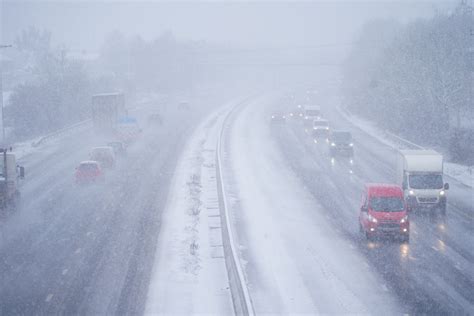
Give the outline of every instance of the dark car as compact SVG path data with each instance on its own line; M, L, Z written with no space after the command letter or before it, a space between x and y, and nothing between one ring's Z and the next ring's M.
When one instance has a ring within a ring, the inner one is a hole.
M113 141L115 142L110 142L106 145L112 147L113 150L116 156L125 156L127 153L126 145L122 142L118 141Z
M329 141L329 148L331 156L333 157L337 155L344 155L352 157L354 154L353 145L353 141L351 133L347 131L334 131L330 134Z
M151 114L148 118L148 123L152 125L163 125L163 120L162 116L158 113L153 113L155 114Z

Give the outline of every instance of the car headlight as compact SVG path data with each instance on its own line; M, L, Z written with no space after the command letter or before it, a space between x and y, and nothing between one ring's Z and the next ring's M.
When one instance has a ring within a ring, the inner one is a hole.
M272 115L271 117L272 119L276 117Z
M290 113L290 116L293 116L293 113Z
M377 223L378 221L376 218L369 214L368 218L370 222Z
M337 145L333 142L332 144L331 142L331 146L334 147Z
M414 191L413 190L409 190L409 195L414 195Z
M283 116L281 117L284 119L287 117Z
M404 216L400 221L400 223L404 223L408 221L408 215Z
M305 116L305 119L308 119L308 116Z
M324 128L327 130L329 130L329 127Z
M351 143L349 145L350 147L354 147L352 146L355 144Z
M445 195L445 191L443 190L442 189L439 193L440 196L444 196Z

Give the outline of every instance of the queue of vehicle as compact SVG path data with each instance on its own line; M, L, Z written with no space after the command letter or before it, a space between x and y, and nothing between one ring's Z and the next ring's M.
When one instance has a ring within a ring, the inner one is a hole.
M397 160L397 183L367 183L363 189L358 218L360 232L369 240L382 236L390 236L397 237L404 242L409 242L410 230L409 212L427 210L431 213L439 211L442 215L446 215L447 205L447 191L450 185L444 182L443 171L443 156L435 151L426 149L418 149L414 150L399 150ZM300 120L306 133L311 136L316 144L327 143L329 156L332 163L336 157L347 157L353 165L354 149L354 141L350 131L342 130L334 130L330 128L329 121L323 117L319 106L312 105L304 106L298 105L289 110L289 117ZM272 116L272 121L276 116L275 112Z

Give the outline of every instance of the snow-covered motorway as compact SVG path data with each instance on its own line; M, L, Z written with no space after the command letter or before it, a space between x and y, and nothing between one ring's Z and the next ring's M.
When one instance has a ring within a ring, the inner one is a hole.
M157 240L160 230L160 216L168 195L170 179L185 142L208 109L217 103L215 98L193 99L192 106L200 110L178 110L169 112L162 127L144 126L143 136L129 148L127 157L120 160L117 167L106 175L105 183L89 186L75 186L73 177L74 167L82 160L87 160L90 148L106 143L107 139L98 139L90 130L81 130L49 143L22 158L21 163L27 168L27 177L22 188L22 205L20 210L2 219L0 246L0 314L81 314L142 313L144 309ZM136 114L145 116L155 111L156 102L140 107Z
M271 126L268 121L273 108L282 106L277 92L249 98L244 102L217 102L217 97L192 102L208 106L206 111L170 111L162 128L145 128L142 138L129 149L129 153L107 177L105 183L89 187L73 185L73 170L78 162L85 159L90 148L107 140L95 138L91 131L80 130L46 144L22 159L27 171L27 178L22 189L23 204L20 211L2 219L0 247L0 314L137 314L148 313L181 314L204 313L231 314L232 305L223 256L216 183L215 151L222 125L221 169L235 239L251 300L255 313L307 313L314 314L371 313L376 314L427 313L468 314L474 312L473 190L451 180L448 212L447 217L412 215L411 239L409 244L388 240L368 242L359 235L357 221L362 185L367 182L394 182L395 151L346 121L336 110L337 99L328 92L322 109L334 128L351 130L355 139L355 165L337 160L332 164L324 144L315 144L304 132L300 121L288 121L286 125ZM154 110L145 106L139 109L145 117ZM215 110L211 110L213 104L223 105Z
M286 125L270 126L269 119L273 108L282 107L278 98L262 99L247 106L236 119L228 133L226 178L233 198L233 214L252 300L257 313L410 313L470 314L474 312L474 268L473 190L451 180L451 186L448 213L446 217L412 213L411 240L409 244L391 240L368 242L359 233L357 220L363 185L368 182L394 182L395 151L346 121L336 110L337 98L327 95L327 104L322 104L323 115L329 118L333 128L351 130L355 139L356 156L354 165L337 158L332 164L325 144L316 144L303 130L301 121L288 121Z

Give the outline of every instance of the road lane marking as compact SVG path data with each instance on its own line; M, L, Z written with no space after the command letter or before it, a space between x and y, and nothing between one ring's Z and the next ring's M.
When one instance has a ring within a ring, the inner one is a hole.
M46 297L45 302L50 302L54 295L52 294L50 294Z
M438 252L439 251L435 246L431 246L432 249Z
M80 248L76 249L77 250L73 253L77 254L81 253L81 248Z
M63 269L62 274L62 275L66 275L68 273L68 269Z

